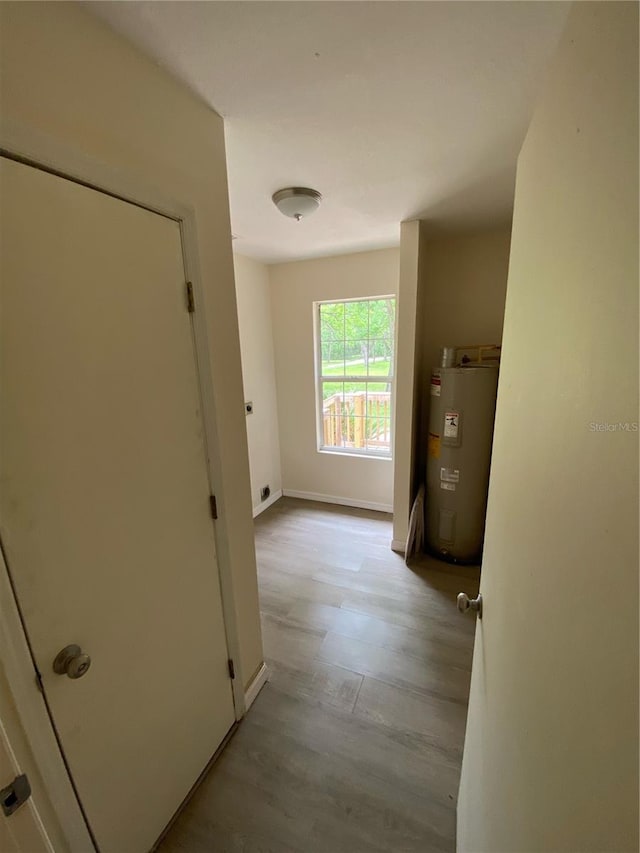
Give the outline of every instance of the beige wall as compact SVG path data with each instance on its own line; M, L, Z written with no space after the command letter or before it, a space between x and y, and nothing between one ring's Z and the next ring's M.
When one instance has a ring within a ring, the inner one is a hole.
M510 247L511 227L510 223L501 227L446 236L428 235L424 227L420 244L420 279L417 335L421 346L420 358L421 370L416 382L419 396L419 427L416 434L418 444L414 452L415 464L414 473L419 483L424 480L430 399L429 386L432 367L439 365L441 347L448 345L501 344Z
M317 448L313 329L313 301L396 294L398 283L398 249L376 251L269 266L271 290L283 487L285 491L337 498L391 510L393 467L389 460L365 458L318 452Z
M501 369L481 589L485 603L483 620L478 623L458 814L458 848L462 851L505 853L515 851L638 851L638 433L591 426L638 422L638 11L636 3L574 3L558 53L519 157Z
M442 346L501 342L510 247L511 223L500 228L442 237L424 235L421 245L421 283L425 296L420 322L423 344L425 375L428 383L431 368L439 363L439 351Z
M255 558L251 529L251 507L236 304L230 234L223 127L222 119L200 100L78 4L48 3L1 3L2 28L2 119L20 124L27 132L45 135L55 143L66 145L156 188L161 193L195 208L199 238L199 257L209 321L211 353L224 498L218 532L218 547L222 559L225 553L233 570L242 673L247 681L262 663Z
M260 491L263 486L270 485L272 500L282 488L275 371L268 266L235 253L234 259L236 290L245 400L253 402L253 411L246 419L251 477L251 490L254 513L267 504L261 501Z

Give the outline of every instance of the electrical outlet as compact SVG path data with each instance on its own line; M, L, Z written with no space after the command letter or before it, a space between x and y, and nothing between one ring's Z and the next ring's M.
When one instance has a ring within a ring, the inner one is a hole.
M245 402L245 411L247 415L252 414L253 412L253 405L252 401L249 401Z
M261 488L261 501L263 501L269 498L270 494L270 489L269 485L267 485Z

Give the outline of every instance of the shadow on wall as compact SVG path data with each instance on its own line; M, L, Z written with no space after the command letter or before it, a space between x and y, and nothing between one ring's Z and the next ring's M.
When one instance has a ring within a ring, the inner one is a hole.
M457 234L471 234L503 225L511 220L513 209L513 203L506 209L503 202L505 198L513 199L515 194L516 161L514 157L513 167L496 169L478 179L480 168L466 168L466 176L459 180L457 190L453 193L449 192L427 208L421 211L414 218L421 220L422 234L428 238ZM444 221L451 223L446 228L437 224ZM465 210L464 216L460 216L458 212L461 208ZM488 202L493 196L495 203Z

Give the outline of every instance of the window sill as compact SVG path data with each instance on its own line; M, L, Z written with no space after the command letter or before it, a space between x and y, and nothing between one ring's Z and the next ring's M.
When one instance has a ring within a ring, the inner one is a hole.
M394 461L391 455L378 455L352 452L348 450L344 451L338 449L318 448L316 449L319 454L370 460L388 462Z

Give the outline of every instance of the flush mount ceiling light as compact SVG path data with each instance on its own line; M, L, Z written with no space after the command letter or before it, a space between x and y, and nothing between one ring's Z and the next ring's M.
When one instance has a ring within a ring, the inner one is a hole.
M283 215L293 218L299 221L304 217L309 215L317 209L323 196L315 190L309 188L299 187L291 187L282 189L274 193L272 197L273 202Z

